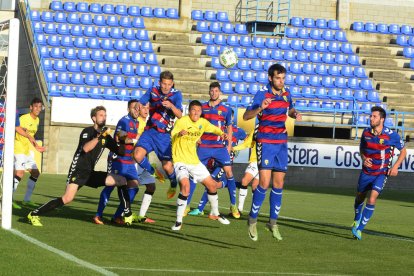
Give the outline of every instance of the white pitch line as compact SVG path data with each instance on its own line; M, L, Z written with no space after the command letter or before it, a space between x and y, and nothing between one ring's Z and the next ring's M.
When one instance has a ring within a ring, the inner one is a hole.
M244 275L242 274L255 275L296 275L311 276L334 275L339 276L344 275L346 274L334 274L328 273L330 274L307 273L283 272L271 272L249 271L223 271L225 270L220 271L198 270L188 270L176 269L178 270L170 269L152 269L136 268L116 267L104 267L108 269L121 270L138 271L155 272L178 273L193 273L216 274L237 274Z
M114 276L119 274L117 274L112 272L101 267L97 266L93 264L80 259L72 255L61 250L57 249L27 235L15 229L10 229L9 231L14 234L40 247L58 255L59 255L64 258L81 266L95 271L101 274Z

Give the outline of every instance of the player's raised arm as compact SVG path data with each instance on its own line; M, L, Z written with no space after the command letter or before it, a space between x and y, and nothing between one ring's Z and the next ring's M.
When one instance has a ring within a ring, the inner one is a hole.
M234 151L239 151L248 148L252 148L252 144L254 132L253 130L248 136L243 142L243 143L238 145L233 148Z

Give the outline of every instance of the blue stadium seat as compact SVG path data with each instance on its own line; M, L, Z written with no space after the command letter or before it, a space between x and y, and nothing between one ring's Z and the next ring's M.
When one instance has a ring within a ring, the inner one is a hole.
M114 27L110 28L110 37L114 38L115 39L121 39L123 34L123 32L121 28L117 27Z
M147 41L149 40L148 32L147 30L141 29L142 30L138 30L136 36L136 37L138 40Z
M210 56L219 56L219 50L218 46L214 45L207 45L206 52L207 55Z
M234 25L230 23L223 23L222 26L222 31L227 34L233 34L235 33L234 29Z
M241 34L243 35L248 34L247 29L245 24L236 24L235 27L235 31L237 34Z
M368 126L369 118L365 115L359 114L354 120L354 124L362 127Z
M341 71L341 75L347 77L352 77L354 75L353 72L353 68L350 66L342 66Z
M235 53L236 53L239 58L244 58L245 56L244 52L244 48L240 47L234 47L233 49Z
M83 34L88 37L96 37L96 28L93 26L85 26L84 31L83 29Z
M292 49L296 51L300 51L303 50L303 43L302 41L297 39L293 39L292 41L291 39L291 45L290 45Z
M240 36L240 46L245 47L251 47L252 45L251 38L248 36Z
M47 39L47 44L51 46L60 46L60 37L56 35L49 35L49 37Z
M373 105L370 103L369 103L366 102L362 103L359 109L360 110L365 114L369 114L371 113L371 109Z
M329 53L323 53L322 56L322 62L329 64L331 64L335 63L334 55L328 52Z
M234 82L242 82L243 80L243 76L241 71L236 70L232 70L229 75L229 79Z
M155 53L147 53L145 56L145 63L147 64L154 65L158 65L158 63L157 58Z
M226 12L217 12L216 17L217 20L221 22L229 22L228 13Z
M413 30L411 26L407 25L402 25L400 29L400 33L402 34L411 35L413 34Z
M359 82L357 78L349 78L347 84L348 88L353 89L359 89Z
M50 52L50 56L53 58L62 59L63 57L63 52L62 48L56 47L52 48L51 48Z
M315 23L313 19L311 18L304 18L303 21L303 26L307 28L313 28L315 27Z
M97 25L98 26L106 26L106 21L104 16L100 14L98 14L94 16L93 20L93 24Z
M85 84L89 86L98 86L98 82L97 75L95 74L88 74L90 73L86 74L85 79Z
M83 36L83 31L81 25L73 25L71 29L70 34L73 36Z
M297 109L301 110L306 109L307 105L306 100L298 100L300 99L296 100L294 105L296 109Z
M303 97L308 98L312 98L316 97L314 95L313 89L310 87L303 87L301 91L302 98Z
M255 71L263 71L263 65L261 60L257 59L253 59L250 64L250 68ZM245 60L247 64L248 64L248 60Z
M44 59L43 58L42 63L43 70L49 71L53 70L53 64L51 59Z
M88 49L79 49L77 53L77 58L81 60L90 60L91 58L90 54Z
M82 85L84 84L84 80L82 74L80 73L73 73L70 79L71 83L74 84L78 85Z
M341 75L340 68L339 66L335 65L331 65L329 66L328 67L328 74L332 76L339 76Z
M265 42L265 46L270 49L274 49L277 48L277 42L275 38L266 38Z
M302 71L302 67L300 63L294 62L290 64L289 69L291 73L296 74L300 74L304 73Z
M414 60L413 58L410 62L410 68L413 69L414 69Z
M409 36L403 35L397 35L396 42L397 45L404 46L409 46L408 37Z
M203 16L203 12L200 10L192 10L191 15L191 19L199 21L204 19Z
M326 88L333 88L334 86L334 82L332 77L330 76L323 76L322 79L322 86Z
M248 89L247 84L243 83L236 83L236 84L234 89L235 93L240 94L248 94Z
M123 51L125 52L119 52L118 56L117 58L119 62L123 63L127 63L131 62L131 58L129 52Z
M70 28L68 24L58 24L57 31L58 34L63 35L69 35L70 33ZM64 46L63 43L62 46Z
M353 93L351 89L342 89L341 94L341 98L345 100L352 100L353 98Z
M309 37L309 33L308 29L304 28L298 28L297 33L297 37L303 39L308 39Z
M213 57L211 63L211 67L215 69L224 69L224 68L221 64L218 57ZM238 63L246 61L243 59L239 59ZM245 69L244 69L238 68L242 70L247 70Z
M309 58L310 62L314 63L318 63L322 62L321 57L321 55L317 52L312 52L309 54Z
M351 54L353 55L348 55L348 59L347 60L348 64L358 66L360 66L359 59L357 55Z
M371 22L368 22L364 24L364 29L366 32L370 32L373 33L377 32L376 30L376 26L375 24Z
M340 88L347 88L347 82L345 78L341 77L336 77L334 83L335 87Z
M65 23L67 22L66 19L67 16L66 13L62 12L57 12L54 17L54 21L58 23Z
M107 74L108 72L108 64L103 62L97 62L94 67L94 71L99 74Z
M256 49L252 47L249 47L245 49L245 56L249 58L253 59L257 58L257 54Z
M214 11L206 10L204 13L204 19L208 21L216 21L216 15Z
M306 63L304 64L303 65L302 70L304 74L310 75L315 74L314 67L314 65L310 63Z
M352 30L359 32L364 32L364 24L361 22L354 22L352 25Z
M296 61L296 55L294 51L288 50L284 52L283 57L285 60L290 61Z
M150 41L142 41L141 44L140 48L142 52L148 53L152 53L154 52L152 44Z
M138 76L145 77L149 76L148 70L148 66L146 65L138 65L135 70L135 72ZM128 65L130 64L125 64L124 67L127 65Z
M329 29L338 30L340 29L339 24L340 23L336 20L328 20L328 27Z
M342 53L347 54L353 54L352 45L349 43L342 43L341 45L341 49Z
M220 33L222 32L221 27L221 23L219 22L212 22L209 24L209 28L208 28L210 32L216 33ZM201 22L197 22L198 25Z
M262 84L267 84L268 82L268 77L267 72L257 72L256 77L256 81Z
M297 52L297 54L296 59L301 62L305 63L309 61L308 53L304 51L301 51Z
M83 61L81 64L81 71L85 73L90 73L94 72L94 67L92 62L90 61Z
M257 57L262 60L270 60L271 58L271 50L265 49L259 49L257 53Z
M83 2L79 2L77 3L76 4L76 11L80 13L88 13L89 11L89 7L88 3Z
M140 80L140 87L146 89L147 89L153 86L153 80L151 78L147 77L142 77Z
M245 71L243 74L243 81L250 83L254 83L255 81L255 73L252 71ZM233 82L234 80L232 79L231 72L230 74L230 78ZM233 72L237 72L239 71L235 71Z
M117 99L117 95L115 89L111 87L108 87L103 89L102 94L103 98L107 100L115 100Z
M323 101L321 107L322 111L327 112L333 112L334 107L334 103L330 101Z
M227 38L227 42L226 40L227 45L232 46L239 46L239 42L238 39L239 39L237 35L229 35Z
M131 76L126 79L126 86L129 88L133 88L131 89L137 88L141 87L140 86L138 78L134 76Z
M85 14L81 14L79 20L80 24L86 25L90 25L93 24L93 19L91 15L92 14L87 13Z
M309 100L308 104L308 108L313 109L315 109L317 112L320 108L320 101L314 100Z
M140 43L134 40L130 40L132 41L128 41L127 45L127 49L131 51L132 52L136 52L140 51ZM125 34L125 31L124 32Z
M201 41L204 45L205 44L209 45L214 44L214 36L212 34L208 33L203 33L201 37Z
M347 110L348 108L349 103L347 102L341 101L337 101L339 102L336 102L334 107L337 111L342 110Z
M122 16L126 16L128 14L127 10L127 6L125 5L116 5L115 10L115 14L117 14Z
M126 41L121 39L117 40L116 39L113 46L115 47L113 48L119 51L125 51L127 49L126 46Z
M319 76L317 75L312 75L310 76L309 77L309 85L315 87L320 87L321 85L321 80Z
M126 28L130 28L132 27L132 23L130 18L127 16L121 16L119 19L119 25L122 27ZM125 33L125 30L124 31Z
M166 12L166 16L171 19L179 19L178 9L174 8L168 8Z
M294 38L298 37L296 28L286 27L285 30L285 36L289 38Z
M48 71L50 72L46 72L45 77L47 82L50 83L56 83L56 76L54 72Z
M340 64L343 65L347 64L347 62L346 55L345 55L341 53L336 53L335 56L334 61L336 64Z
M392 24L388 25L388 33L392 34L396 34L397 35L401 33L400 30L400 28L398 24Z
M145 27L144 21L143 18L139 17L134 17L132 20L132 26L135 28L144 29Z
M75 48L65 48L65 50L63 56L67 59L74 60L72 59L77 59L76 51Z
M288 40L283 38L284 39L280 39L277 44L278 48L281 49L285 50L289 50L291 49L290 44Z
M249 83L248 92L249 94L254 95L255 95L260 88L260 85L256 83L251 83L250 85Z
M57 82L61 84L70 84L70 76L68 72L58 72L57 75Z
M248 60L244 59L239 59L237 64L237 68L244 71L246 70L250 70L250 64ZM219 64L212 67L214 68L221 68L223 67L219 62L218 58L213 58L212 61L212 65L213 63L217 63ZM254 59L252 62L255 61Z
M297 75L295 79L295 83L299 86L307 86L309 85L307 77L304 75Z
M328 30L323 30L321 38L328 41L330 41L337 39L335 37L336 33L340 32L338 31L337 30L334 34L334 31L327 29Z
M328 43L324 41L317 41L315 45L315 49L320 52L328 52Z
M368 91L367 96L367 100L370 102L376 103L380 103L381 102L381 98L380 100L379 95L377 91Z
M67 70L70 72L80 72L80 66L78 62L78 61L73 60L69 60L67 66Z
M55 60L53 64L53 69L56 71L62 72L66 72L67 71L66 66L66 64L64 60Z
M88 89L84 86L76 86L74 92L74 96L78 98L87 98L89 97L88 93L89 93Z
M301 27L303 26L302 22L302 18L298 17L291 17L290 22L291 25L295 27Z
M111 14L109 15L115 14L114 6L111 4L104 4L102 7L102 12L105 14Z
M62 86L62 88L61 92L62 96L67 97L73 97L75 96L74 92L74 88L72 86L66 85L64 86Z
M104 52L100 49L93 49L91 52L91 59L94 61L104 61Z
M131 97L134 99L138 99L138 100L144 95L146 91L140 90L132 90L131 93Z
M321 99L325 99L329 98L327 91L324 87L319 87L315 89L315 97Z
M229 79L228 74L229 72L227 70L223 69L219 69L218 71L217 69L216 75L216 79L220 81L228 81Z
M65 2L63 5L63 9L67 12L76 12L76 7L74 2Z
M295 76L291 74L287 74L285 77L285 84L286 86L290 86L295 85Z
M50 9L54 11L62 11L63 9L63 3L60 1L52 1L50 4Z
M252 44L254 47L259 48L265 48L265 39L262 37L255 36L257 37L253 37Z
M30 19L31 17L32 22L37 22L41 21L41 15L39 11L35 10L31 10L30 15Z
M66 19L68 23L73 24L79 24L80 21L79 16L77 13L71 13L67 15L67 19Z
M104 50L112 50L115 48L113 47L114 41L111 39L102 39L101 43L100 44L101 48Z
M233 94L233 90L232 83L230 82L221 82L221 89L222 93L227 94Z
M106 52L105 52L104 56L104 60L110 62L117 62L118 60L117 61L117 56L116 52L112 51L108 51Z
M322 38L322 34L321 30L317 29L311 29L309 33L309 37L312 39L317 40L321 40Z
M108 75L100 75L99 77L98 84L101 86L108 87L112 86L111 77Z
M328 66L324 64L316 64L315 67L315 73L322 76L328 75Z
M413 48L409 47L404 47L403 50L403 56L407 58L414 58L414 52Z
M347 42L346 33L343 31L336 31L335 34L335 40L338 41L343 42Z
M372 81L369 79L362 79L360 82L360 87L365 90L369 90L368 91L375 89L373 87Z
M46 58L50 57L49 50L47 46L41 46L40 49L40 57L42 58Z
M92 13L97 14L101 14L102 12L102 8L101 4L97 3L91 3L89 7L89 11Z
M316 43L311 40L305 40L303 44L303 47L305 51L315 51L315 49Z
M301 95L301 88L297 86L292 85L294 86L290 86L289 90L292 96L292 97L297 98L303 97Z
M140 8L137 6L129 6L128 9L128 15L136 17L140 16L141 14Z
M252 97L250 96L242 96L241 99L240 104L245 107L249 106L250 105L252 101Z
M97 87L94 87L90 89L89 94L90 97L96 99L102 99L103 97L102 93L102 89Z
M129 90L125 89L119 89L116 95L117 95L117 99L120 100L127 101L125 100L130 100L131 98L131 94Z
M326 29L327 27L327 23L326 19L317 19L315 22L315 27L321 29Z
M341 98L339 90L336 88L329 88L327 94L328 98L332 99L333 100L340 100L343 98Z
M49 34L55 34L57 33L56 28L57 28L56 24L52 23L46 23L43 29L44 33Z
M152 8L150 7L141 7L141 16L151 18L153 17Z
M362 67L356 67L354 70L354 76L358 78L362 78L360 79L366 78L368 77L366 73L364 68Z
M121 74L121 68L119 63L110 63L108 67L108 73L115 75L120 74Z
M376 27L376 31L379 33L384 34L388 34L388 27L387 25L382 23L378 23Z
M271 56L273 60L283 60L283 53L282 51L278 49L273 49L275 50L272 50Z
M239 97L236 95L229 95L227 99L226 103L231 106L235 106L235 107L239 105L240 101L239 103Z

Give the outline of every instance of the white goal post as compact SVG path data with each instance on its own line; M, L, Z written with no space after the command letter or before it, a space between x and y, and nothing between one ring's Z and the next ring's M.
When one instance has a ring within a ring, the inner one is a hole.
M20 23L18 19L14 18L0 23L0 49L2 57L1 67L1 73L2 87L1 96L3 103L4 121L3 134L4 142L2 158L2 173L0 181L1 215L1 223L3 229L11 229L12 207L13 181L14 149L15 124L16 116L16 103L17 83L18 63L19 35Z

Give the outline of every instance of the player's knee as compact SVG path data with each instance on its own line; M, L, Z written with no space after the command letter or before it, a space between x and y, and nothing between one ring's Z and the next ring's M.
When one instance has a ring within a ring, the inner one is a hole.
M24 171L18 170L19 171L15 171L15 176L19 176L17 177L22 178L24 175Z

